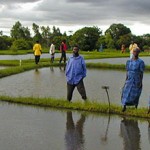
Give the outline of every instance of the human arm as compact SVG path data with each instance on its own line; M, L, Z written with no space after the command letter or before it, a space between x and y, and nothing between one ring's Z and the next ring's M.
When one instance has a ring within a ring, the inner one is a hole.
M144 61L141 61L140 66L140 73L141 71L140 75L141 83L143 78L143 73L145 69L145 65Z
M128 78L128 73L130 60L129 59L126 63L126 81Z
M83 78L86 77L87 70L86 67L85 61L82 57L82 62L83 74Z
M40 44L39 45L39 49L42 55L42 48Z

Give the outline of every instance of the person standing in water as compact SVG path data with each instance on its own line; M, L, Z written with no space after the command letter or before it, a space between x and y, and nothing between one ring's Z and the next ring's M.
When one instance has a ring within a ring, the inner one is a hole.
M86 76L86 65L84 60L82 56L79 55L79 48L78 46L74 46L73 49L73 54L69 59L66 66L66 70L65 74L66 72L67 86L67 100L70 101L71 101L73 92L76 86L79 92L82 97L83 100L86 100L87 98L85 89L84 85L83 80Z
M59 63L61 63L64 58L64 63L66 63L66 53L67 49L66 40L63 40L60 46L61 56Z
M142 91L142 86L143 74L145 67L144 61L139 58L139 56L140 50L138 48L134 48L133 51L133 55L132 59L128 60L126 64L126 68L127 72L125 84L123 88L122 94L122 98L121 99L123 107L122 112L126 111L126 106L134 105L136 109L138 107L139 101L140 96Z
M54 61L55 49L54 41L53 43L52 41L49 52L51 56L51 63L55 62Z
M42 49L40 44L39 41L36 41L36 42L33 47L33 49L35 57L35 63L38 64L40 60L40 57L42 53Z

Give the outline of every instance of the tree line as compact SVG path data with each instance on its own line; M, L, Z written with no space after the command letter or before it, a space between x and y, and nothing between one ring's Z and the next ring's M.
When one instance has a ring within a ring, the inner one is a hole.
M61 34L60 29L53 26L52 29L48 26L40 26L34 23L32 25L32 29L33 35L31 35L31 31L28 27L24 27L18 20L13 26L10 31L10 36L3 35L3 31L0 31L0 50L6 50L10 49L15 50L27 50L32 49L33 45L38 39L42 45L42 47L47 48L48 48L52 41L56 44L56 49L59 49L59 44L60 46L61 41L65 39L67 42L68 47L70 48L74 45L77 44L79 45L81 50L85 51L89 51L98 50L102 44L103 48L120 50L121 49L121 45L123 44L128 48L131 42L132 41L136 42L140 48L142 50L149 49L150 47L150 34L145 34L141 36L132 35L131 29L120 23L118 24L113 24L106 30L104 34L102 34L102 30L96 26L90 27L84 27L78 30L74 33L71 35L67 35L66 32L62 33ZM72 31L69 32L72 33Z

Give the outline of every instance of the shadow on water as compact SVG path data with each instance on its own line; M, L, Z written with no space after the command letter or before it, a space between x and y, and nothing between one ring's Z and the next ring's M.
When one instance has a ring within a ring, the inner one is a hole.
M66 145L67 150L79 150L84 149L84 140L85 142L84 137L83 131L85 120L85 115L83 114L82 113L78 121L76 122L74 122L73 118L72 113L73 112L69 111L67 113L66 129L65 137Z
M136 120L134 120L123 118L122 122L121 120L120 130L120 134L123 139L124 142L123 143L124 150L138 150L142 149L140 147L141 140L140 142L141 135L140 134L140 130L138 126L138 121Z

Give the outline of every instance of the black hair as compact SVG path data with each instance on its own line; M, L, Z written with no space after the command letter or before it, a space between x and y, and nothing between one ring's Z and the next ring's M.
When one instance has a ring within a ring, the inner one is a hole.
M66 40L62 40L63 43L66 43Z
M73 47L77 47L79 51L79 49L80 49L78 45L74 45Z

